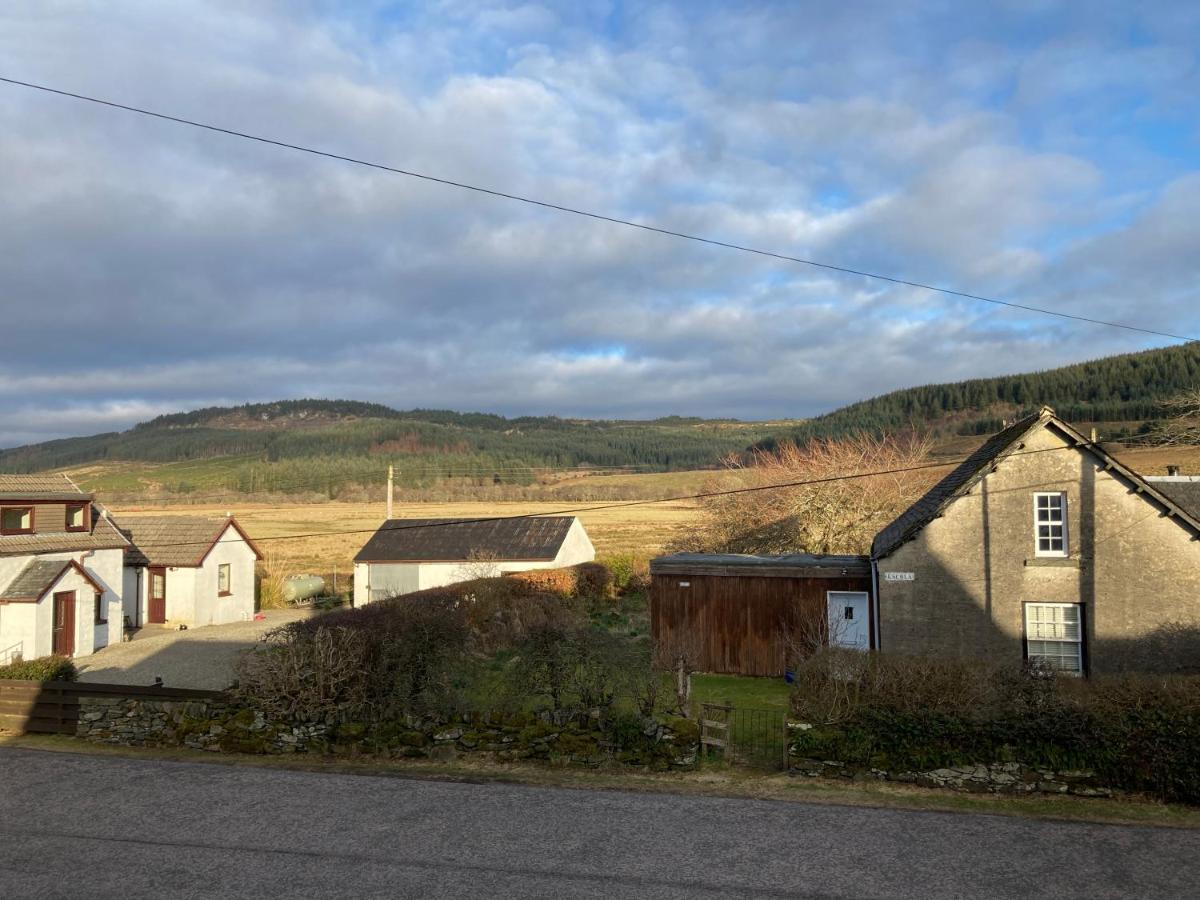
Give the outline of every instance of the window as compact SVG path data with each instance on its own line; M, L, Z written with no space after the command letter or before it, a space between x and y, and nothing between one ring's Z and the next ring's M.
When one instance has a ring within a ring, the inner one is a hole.
M83 531L87 529L86 504L68 504L66 507L66 531Z
M1036 556L1068 557L1066 513L1067 502L1065 493L1038 493L1034 495L1035 515L1035 524Z
M1062 672L1073 674L1083 674L1083 642L1082 607L1078 604L1036 602L1025 604L1026 658L1030 660L1039 660Z
M231 593L230 574L231 567L229 563L218 565L218 596L226 596Z
M0 534L26 534L33 533L34 511L32 506L24 507L6 507L0 510Z
M102 592L96 592L94 596L94 623L98 625L108 624L105 613L104 596Z

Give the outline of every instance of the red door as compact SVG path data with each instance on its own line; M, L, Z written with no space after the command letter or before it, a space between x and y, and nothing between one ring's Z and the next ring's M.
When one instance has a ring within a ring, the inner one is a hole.
M150 567L149 572L149 581L147 621L151 623L166 623L166 598L165 594L166 576L166 567Z
M65 592L58 592L53 595L53 654L69 657L73 656L74 646L75 616L76 594L73 590Z

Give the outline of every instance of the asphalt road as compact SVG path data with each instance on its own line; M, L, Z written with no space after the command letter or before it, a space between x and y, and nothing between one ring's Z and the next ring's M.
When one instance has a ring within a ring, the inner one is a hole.
M999 817L807 805L791 803L425 781L0 749L0 897L585 897L694 898L727 896L892 898L1035 897L1196 897L1200 872L1200 832L1062 823Z

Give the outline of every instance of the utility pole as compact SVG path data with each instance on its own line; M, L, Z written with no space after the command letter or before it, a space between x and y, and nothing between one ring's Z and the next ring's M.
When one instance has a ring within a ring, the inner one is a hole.
M390 521L393 517L393 494L394 472L393 465L389 464L388 469L386 504L386 518Z

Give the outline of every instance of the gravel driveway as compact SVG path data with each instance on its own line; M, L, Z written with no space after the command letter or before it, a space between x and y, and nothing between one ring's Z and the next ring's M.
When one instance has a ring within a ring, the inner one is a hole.
M178 631L174 630L150 631L154 626L143 628L131 642L114 644L76 661L80 671L79 680L84 682L138 685L151 685L158 675L168 687L220 690L229 686L234 679L233 663L239 651L254 646L264 633L286 623L314 615L313 610L266 610L265 620L237 622Z

